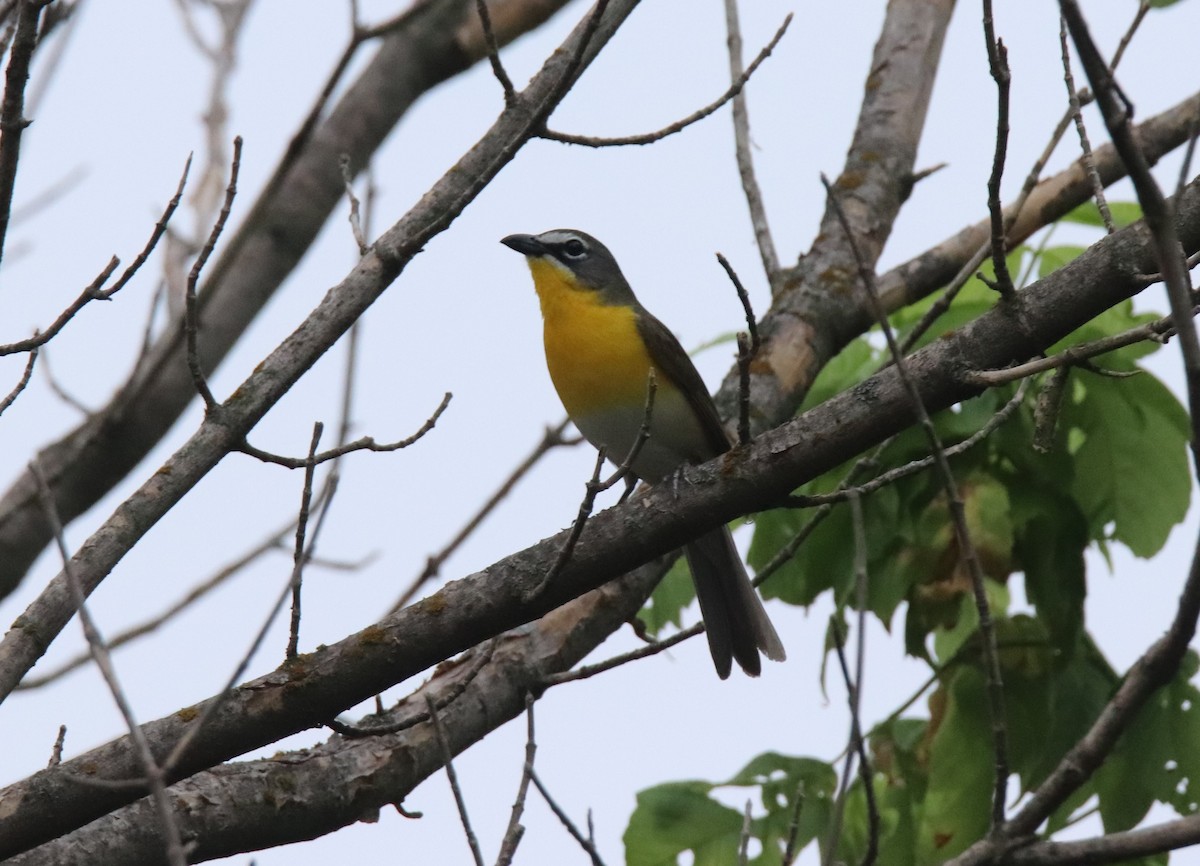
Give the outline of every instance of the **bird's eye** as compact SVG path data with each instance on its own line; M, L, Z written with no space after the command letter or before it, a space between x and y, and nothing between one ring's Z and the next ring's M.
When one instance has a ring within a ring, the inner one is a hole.
M587 253L587 247L580 239L572 239L563 244L563 250L566 256L573 259L582 259Z

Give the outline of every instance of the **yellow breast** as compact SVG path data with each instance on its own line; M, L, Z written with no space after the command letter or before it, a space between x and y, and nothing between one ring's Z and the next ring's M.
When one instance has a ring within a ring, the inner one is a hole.
M635 312L631 307L601 304L596 292L578 287L566 269L544 259L533 259L530 264L544 319L544 341L547 364L552 380L568 414L574 418L625 405L641 406L645 403L650 360L637 329Z

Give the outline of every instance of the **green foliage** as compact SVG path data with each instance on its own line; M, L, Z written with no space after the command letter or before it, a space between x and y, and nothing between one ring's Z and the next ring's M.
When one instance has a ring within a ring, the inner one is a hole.
M657 634L670 623L679 628L682 624L682 613L695 597L690 571L684 558L680 557L660 582L652 594L646 605L638 612L639 619L650 634Z
M1089 201L1077 207L1063 217L1062 221L1103 228L1105 224L1099 209L1094 200ZM1108 202L1108 207L1115 227L1122 228L1131 224L1142 218L1141 207L1135 202Z
M681 853L692 852L696 866L725 866L736 862L743 826L743 815L712 798L711 793L721 787L757 788L765 814L751 822L750 834L762 844L761 854L751 861L755 866L779 866L795 819L797 851L813 841L829 824L837 776L832 766L819 760L767 753L757 757L730 780L721 784L694 781L669 783L642 791L624 836L627 866L675 866Z
M1033 395L984 440L951 460L962 508L983 571L999 648L1011 772L1024 794L1041 784L1094 722L1121 682L1084 625L1085 549L1123 545L1140 558L1155 555L1189 508L1188 413L1164 385L1137 364L1158 345L1145 341L1093 359L1094 369L1071 370L1047 452L1034 449ZM879 818L879 864L931 866L956 855L987 832L993 787L992 732L975 603L951 516L951 504L931 470L923 470L862 497L869 579L865 608L889 629L901 611L907 651L934 669L927 718L890 717L867 734L874 772L872 788ZM711 796L718 787L756 788L760 794L750 831L763 847L754 864L780 864L791 822L799 815L798 843L830 839L836 775L830 763L769 753L759 756L728 783L677 782L643 791L625 837L628 863L671 866L688 850L699 864L735 862L743 817ZM1190 653L1178 675L1143 707L1099 771L1051 816L1043 832L1052 835L1095 807L1109 832L1136 827L1156 801L1188 816L1200 811L1200 691L1191 683L1200 661ZM810 606L823 593L832 592L842 632L859 596L854 585L854 535L848 506L842 504L814 524L814 510L781 509L756 516L749 560L760 571L787 550L787 559L763 586L765 596ZM819 374L801 411L857 384L885 363L878 334L853 341ZM822 494L927 456L927 438L915 428L892 439L860 477L847 464L805 484L797 494ZM933 418L941 440L950 446L980 431L1017 390L1012 384L990 390ZM998 297L981 279L971 279L916 343L922 345L992 309ZM857 779L848 792L836 838L838 861L859 863L867 847L867 792ZM1126 302L1102 313L1047 353L1124 331L1154 319ZM653 631L679 619L692 594L684 572L676 569L655 595L642 618ZM1080 255L1081 247L1015 248L1007 264L1014 275L1045 275ZM936 303L932 297L894 314L892 324L902 340L911 335ZM1064 219L1081 225L1102 226L1096 206L1086 204ZM1137 205L1113 203L1110 208L1118 226L1141 218ZM1011 609L1009 582L1019 575L1029 609ZM1162 855L1136 861L1147 866L1167 863ZM826 661L833 646L831 625L825 636Z

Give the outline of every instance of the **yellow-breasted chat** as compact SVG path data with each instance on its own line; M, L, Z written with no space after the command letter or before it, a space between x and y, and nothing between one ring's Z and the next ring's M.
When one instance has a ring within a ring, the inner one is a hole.
M618 464L631 452L645 420L648 383L652 369L656 386L649 427L650 433L629 467L636 476L652 484L671 476L681 465L703 463L727 451L731 444L702 378L672 332L640 305L611 252L595 238L578 230L558 229L536 235L512 234L501 242L526 256L542 311L544 344L549 374L568 415L586 439ZM769 659L783 661L785 651L741 562L728 529L721 526L684 546L718 676L727 678L734 659L751 677L761 673L760 649Z

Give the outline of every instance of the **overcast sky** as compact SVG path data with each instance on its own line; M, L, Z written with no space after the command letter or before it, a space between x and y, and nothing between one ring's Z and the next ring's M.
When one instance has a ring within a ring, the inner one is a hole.
M497 241L506 234L569 226L591 232L611 247L642 301L691 348L740 326L741 308L712 255L722 250L737 267L760 313L769 305L735 168L728 108L697 126L651 147L591 150L535 140L404 273L365 318L354 431L390 441L415 431L447 390L455 400L433 434L407 452L351 456L319 553L330 558L373 561L354 573L314 569L308 574L301 650L337 640L379 618L425 562L562 413L543 367L537 304L524 263ZM17 189L17 207L67 176L84 173L65 198L12 228L4 269L5 342L48 323L115 252L127 262L141 248L190 151L203 152L207 65L188 43L173 4L92 2L83 10L53 84L33 113ZM728 777L763 750L833 759L844 746L849 719L836 682L825 700L816 684L829 606L823 601L810 612L769 604L790 656L756 680L715 678L703 639L596 679L552 690L538 705L539 773L578 822L592 808L602 855L615 865L636 791L667 779ZM824 204L818 174L837 175L848 146L885 4L753 0L742 11L747 60L794 11L792 30L748 87L757 168L780 255L790 262L810 245ZM728 85L722 4L714 0L646 0L551 118L553 128L612 136L656 129L710 101ZM108 633L140 620L289 520L299 500L300 475L232 455L123 561L94 598L94 612ZM917 166L949 165L917 187L880 262L884 270L985 216L995 101L976 4L963 2L950 29ZM349 15L341 2L258 0L247 23L230 92L229 132L246 139L235 222L250 205L343 46ZM120 673L140 719L151 720L213 694L236 663L291 570L288 553L266 558L161 634L116 655ZM375 160L378 228L397 220L493 121L503 102L486 63L431 92L405 119ZM1006 197L1013 195L1063 109L1064 98L1054 3L999 4L996 27L1011 52L1013 118ZM257 864L325 864L375 856L406 863L470 861L443 773L416 789L406 804L426 817L410 822L392 813L310 843L253 855ZM1124 668L1159 632L1175 597L1195 528L1192 517L1161 558L1145 565L1117 550L1112 576L1098 559L1090 564L1089 625L1114 663ZM68 725L68 758L120 734L124 727L95 671L88 669L43 692L17 695L0 719L3 783L44 767L59 723ZM101 406L136 355L158 270L155 262L114 303L91 306L48 350L54 376L86 405ZM574 515L594 454L582 447L553 453L442 571L451 579L566 527ZM298 270L211 381L218 398L228 393L350 268L357 254L341 209ZM1196 2L1150 14L1119 76L1143 119L1195 89ZM456 762L486 858L494 859L520 775L524 724L498 731ZM344 351L339 346L263 421L251 442L279 452L303 454L314 421L336 422ZM78 412L54 397L41 374L0 424L0 482L19 474L33 449L78 424ZM871 628L864 702L868 721L894 709L927 674L880 627ZM540 802L531 797L518 863L582 863L582 855ZM520 87L588 7L577 1L542 29L503 50L508 71ZM196 428L194 407L135 473L68 531L77 545ZM1097 42L1111 53L1136 4L1086 3ZM47 554L0 613L10 623L59 567ZM733 360L728 344L698 355L697 365L714 388ZM279 664L287 634L281 622L250 670L255 677ZM82 646L73 625L42 663L53 666ZM1173 346L1154 365L1173 384L1179 380ZM367 21L393 14L397 3L362 2ZM635 645L621 632L598 651L604 657ZM1070 137L1049 168L1062 168L1077 152ZM23 358L0 363L2 381L16 380ZM1156 288L1139 302L1146 309L1166 310ZM1159 175L1173 186L1178 160L1166 159ZM310 731L285 745L317 743L326 735ZM1107 140L1092 114L1093 142Z

